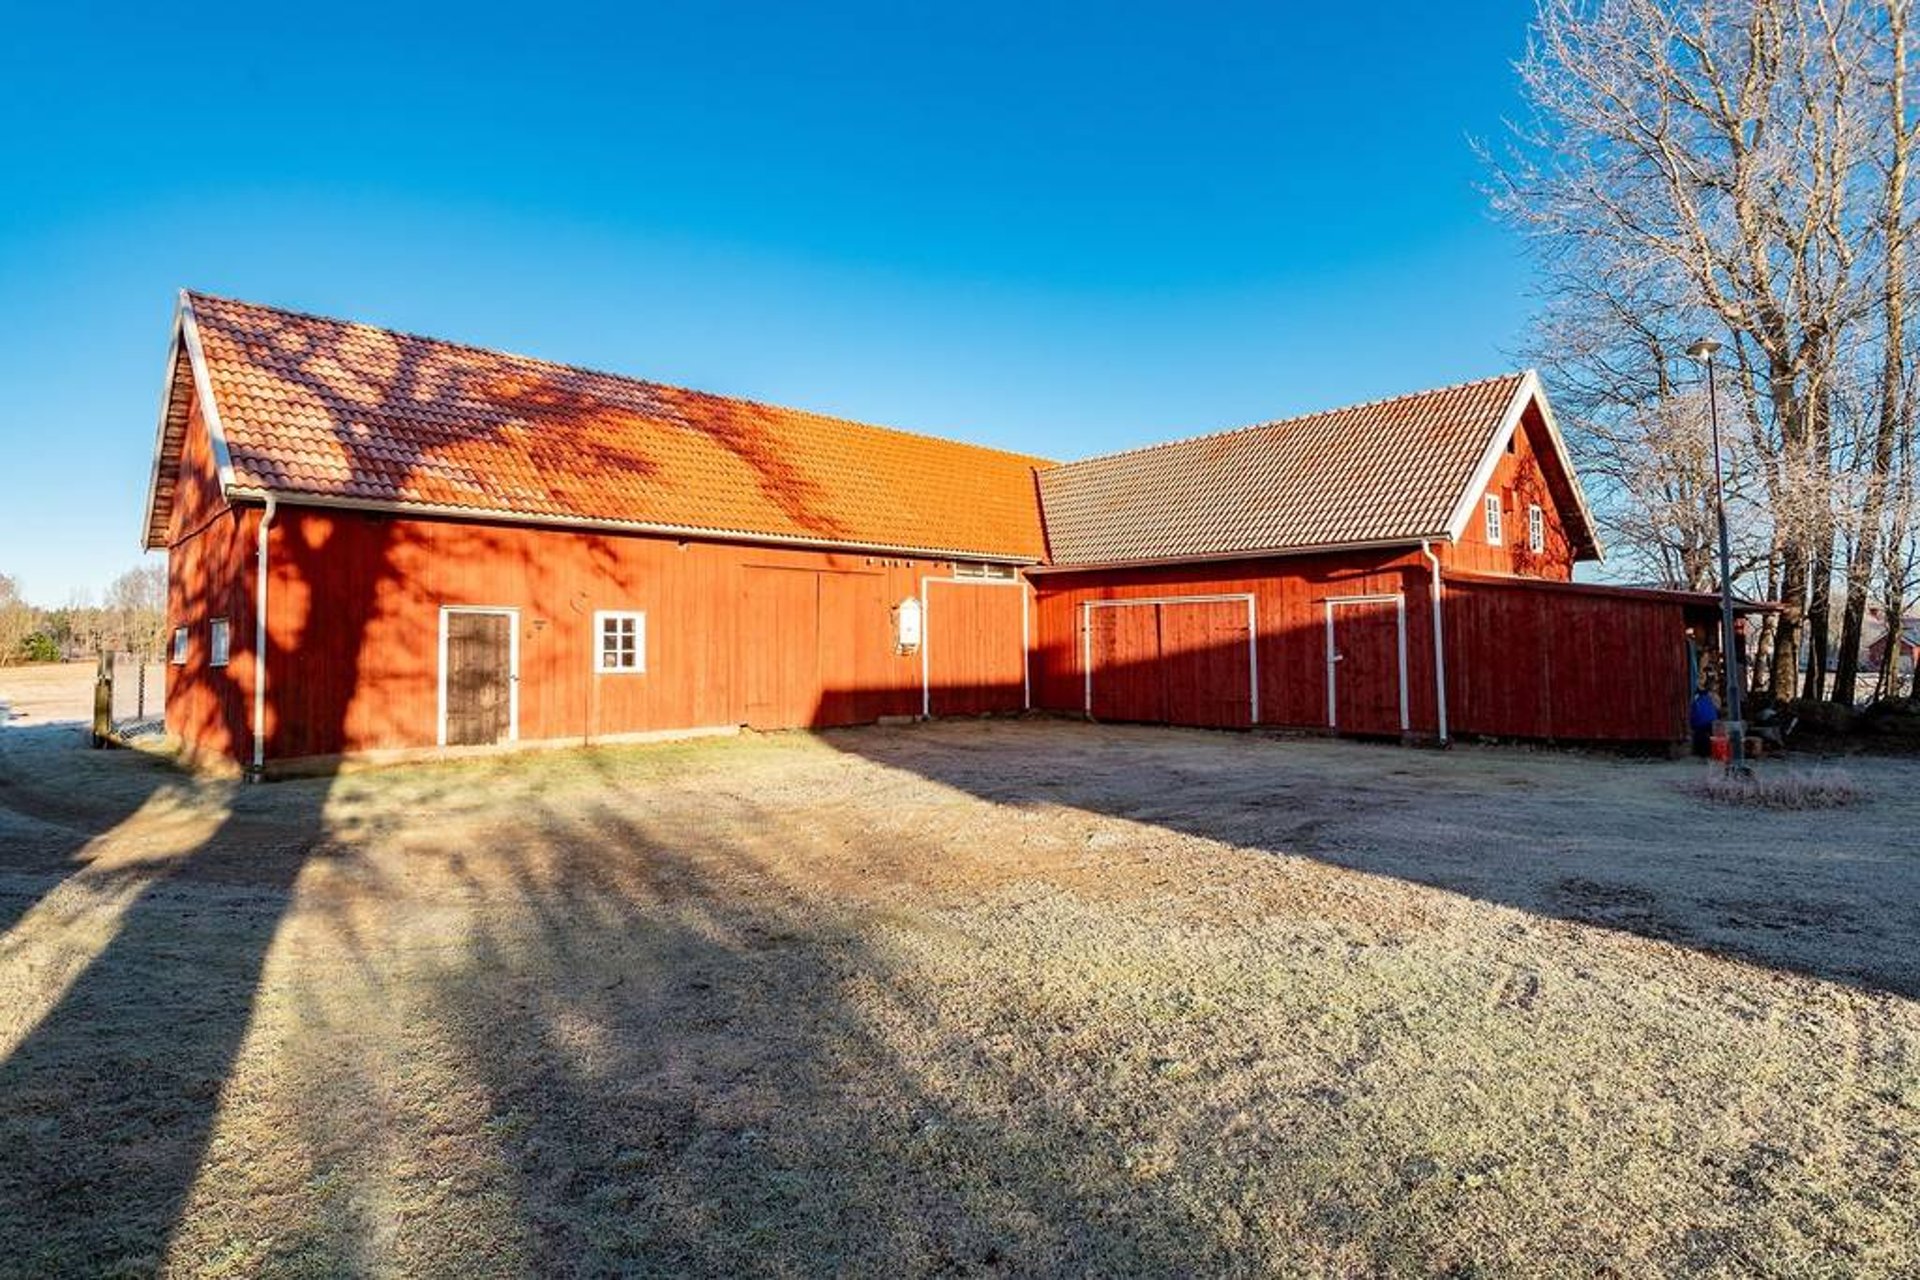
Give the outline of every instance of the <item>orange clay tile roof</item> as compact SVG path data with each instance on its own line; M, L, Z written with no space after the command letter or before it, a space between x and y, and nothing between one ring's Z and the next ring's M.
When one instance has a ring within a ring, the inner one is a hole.
M294 498L423 506L473 516L628 524L734 536L826 542L872 548L1038 561L1044 552L1035 485L1040 459L232 300L187 293L184 310L198 341L231 463L233 488ZM157 484L148 537L163 529L170 485Z
M1052 564L1072 565L1303 549L1344 544L1446 538L1448 523L1527 375L1515 374L1070 463L1044 471L1040 480Z

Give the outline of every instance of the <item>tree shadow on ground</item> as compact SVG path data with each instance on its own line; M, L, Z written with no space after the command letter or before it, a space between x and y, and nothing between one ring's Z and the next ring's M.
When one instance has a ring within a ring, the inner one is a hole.
M1920 998L1920 837L1905 793L1878 795L1870 822L1851 812L1781 812L1711 805L1682 791L1694 766L1547 751L1467 747L1448 752L1414 752L1390 746L1038 719L993 724L985 735L936 725L823 734L835 748L1008 806L1060 805L1236 845L1399 879L1570 922L1607 928L1905 998Z
M385 1151L342 1136L336 1122L316 1114L301 1140L349 1205L300 1248L323 1265L428 1271L446 1261L380 1224L394 1214L395 1185L453 1181L411 1212L436 1221L442 1249L464 1216L500 1271L563 1275L1188 1273L1232 1266L1235 1257L1213 1221L1136 1174L1129 1132L1022 1086L1020 1073L947 1024L931 992L874 945L873 914L786 879L760 848L732 842L681 813L656 814L638 797L546 806L484 849L444 856L430 892L436 902L466 904L458 927L388 961L407 972L413 1062L446 1064L442 1082L382 1113L402 1137ZM343 1037L365 1009L313 992L301 1023L317 1037ZM807 825L771 808L744 823L768 845L807 844ZM388 1071L384 1034L354 1061L329 1060L318 1074L375 1081ZM350 954L380 943L344 904L324 926ZM485 1142L418 1156L450 1128L447 1096ZM900 856L938 859L931 843Z

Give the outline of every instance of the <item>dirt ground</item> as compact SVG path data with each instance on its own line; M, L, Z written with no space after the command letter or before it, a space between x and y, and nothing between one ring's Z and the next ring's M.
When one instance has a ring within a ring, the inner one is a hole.
M1920 1270L1920 810L1912 762L1849 760L1870 799L1845 811L1773 813L1707 806L1684 790L1700 765L1516 750L1414 751L1347 743L1041 721L949 723L424 765L254 787L188 778L144 751L89 751L15 672L0 670L0 700L29 715L0 729L0 1274L1121 1274L1911 1275Z

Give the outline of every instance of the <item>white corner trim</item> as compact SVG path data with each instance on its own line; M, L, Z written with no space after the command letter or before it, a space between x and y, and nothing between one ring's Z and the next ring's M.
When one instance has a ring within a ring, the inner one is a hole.
M215 401L205 358L190 300L183 291L180 312L180 331L188 352L196 390L211 443L223 495L230 497L235 481L230 452L218 406Z

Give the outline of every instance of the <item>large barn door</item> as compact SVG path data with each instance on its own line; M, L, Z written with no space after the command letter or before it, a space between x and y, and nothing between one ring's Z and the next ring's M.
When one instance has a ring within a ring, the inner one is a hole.
M1019 712L1026 706L1026 674L1025 585L1017 581L928 579L922 584L926 611L923 643L926 713L933 716L956 716Z
M1401 594L1331 598L1326 601L1326 639L1329 727L1340 733L1359 735L1398 735L1408 731L1404 598Z
M876 574L749 566L744 570L740 649L746 722L751 728L767 730L862 723L877 718L886 705L884 658L889 615Z
M490 745L514 740L518 735L518 658L517 615L513 610L447 607L441 610L440 659L441 670L439 742L443 745Z
M742 623L744 630L742 649L746 723L752 728L766 730L812 725L820 703L818 575L812 571L748 567L744 572Z
M1086 710L1092 718L1211 727L1248 727L1258 720L1252 598L1247 596L1098 601L1085 605Z

